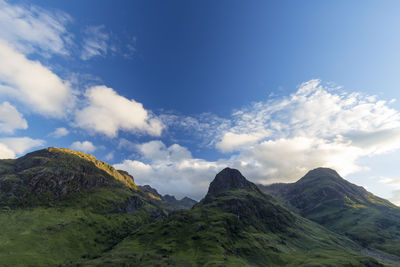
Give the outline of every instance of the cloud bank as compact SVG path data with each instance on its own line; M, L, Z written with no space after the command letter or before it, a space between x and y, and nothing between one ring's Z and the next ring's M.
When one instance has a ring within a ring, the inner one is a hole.
M209 120L213 116L207 116L207 121L193 118L183 118L180 126L188 131L199 129L200 133L205 132L204 139L210 138L208 143L227 155L215 161L209 161L193 157L187 149L176 144L183 151L188 151L173 161L171 149L158 141L137 145L136 150L142 158L135 160L126 160L115 166L129 171L142 183L147 183L180 196L186 191L198 198L205 193L209 182L219 170L227 166L240 169L244 175L254 182L266 184L274 182L292 182L303 176L308 170L318 167L328 167L336 169L343 177L366 168L358 163L359 159L400 149L400 114L396 109L390 108L390 104L376 97L355 93L347 93L339 88L334 88L324 85L318 80L312 80L300 85L297 91L289 96L256 103L242 109L234 111L229 119L216 118L214 122ZM214 129L211 125L218 125Z

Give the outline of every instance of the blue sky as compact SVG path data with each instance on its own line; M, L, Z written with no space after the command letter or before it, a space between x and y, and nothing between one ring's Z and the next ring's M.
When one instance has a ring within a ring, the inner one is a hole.
M333 167L347 179L366 188L376 194L400 204L400 175L396 164L400 155L400 98L400 49L399 19L400 3L396 1L154 1L0 1L0 158L17 157L33 150L49 146L67 147L88 152L131 173L138 184L150 184L163 193L202 198L213 175L226 166L238 168L252 181L266 184L274 182L292 182L304 175L307 170L320 166Z

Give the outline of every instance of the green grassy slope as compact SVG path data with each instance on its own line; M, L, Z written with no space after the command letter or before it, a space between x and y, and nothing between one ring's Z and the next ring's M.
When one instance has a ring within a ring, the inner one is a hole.
M143 227L109 251L97 258L81 261L76 265L83 266L322 266L381 266L378 262L370 257L364 256L359 246L347 238L328 231L324 228L285 209L243 177L238 180L231 177L238 176L238 172L230 169L226 169L218 175L211 185L207 196L191 210L174 212L164 219Z
M301 215L318 223L339 234L344 234L362 246L369 249L373 249L383 257L397 258L400 265L400 208L394 205L388 201L380 198L367 191L363 188L350 183L343 179L334 171L329 169L320 168L310 172L296 183L288 184L276 184L269 186L259 186L263 191L274 196L289 208L300 213Z
M156 205L152 201L146 194L138 189L133 180L127 173L119 172L109 165L96 159L90 155L66 149L49 148L28 154L21 158L14 160L0 160L0 230L0 266L53 266L84 257L93 257L111 248L131 233L143 225L165 216L165 212Z

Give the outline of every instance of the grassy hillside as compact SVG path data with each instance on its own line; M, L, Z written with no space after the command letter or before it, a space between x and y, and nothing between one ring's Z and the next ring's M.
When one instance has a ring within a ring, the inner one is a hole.
M15 160L0 160L0 229L0 266L53 266L84 257L92 257L99 254L115 245L128 235L143 225L165 216L165 212L152 202L146 193L140 191L134 182L133 178L126 173L117 171L111 166L94 158L90 155L66 149L50 148L37 151Z
M318 223L339 234L343 234L369 250L373 250L384 258L391 258L396 259L400 262L400 208L394 205L388 201L380 198L367 191L363 188L350 183L343 179L335 171L328 169L320 168L310 172L301 179L295 183L289 184L276 184L269 186L259 186L262 190L274 196L289 208L300 213L301 215Z
M164 219L142 228L127 238L113 249L94 259L82 261L78 265L87 266L203 266L317 266L321 265L330 266L381 266L378 262L370 257L364 255L359 246L345 237L333 233L320 226L289 211L279 205L270 197L259 191L254 185L243 178L238 181L231 176L237 176L237 170L223 170L212 183L206 197L190 211L182 211L174 212Z

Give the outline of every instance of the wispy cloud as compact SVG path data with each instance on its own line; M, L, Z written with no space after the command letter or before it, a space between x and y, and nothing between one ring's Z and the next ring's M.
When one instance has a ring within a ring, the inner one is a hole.
M108 42L110 34L106 33L104 25L100 25L98 26L90 26L86 28L84 32L85 36L82 47L81 59L88 60L94 57L99 56L105 56L109 48Z
M58 10L46 10L31 4L20 5L16 4L12 4L8 1L0 0L0 39L6 40L22 53L27 54L35 52L48 56L52 54L60 54L65 55L69 54L67 47L71 44L72 35L66 29L67 24L72 21L71 17L67 14Z

